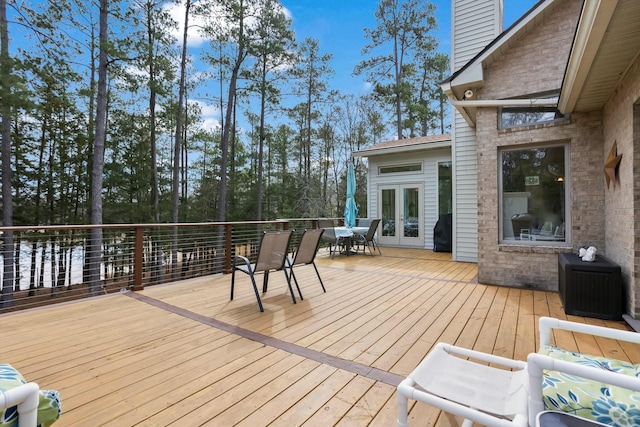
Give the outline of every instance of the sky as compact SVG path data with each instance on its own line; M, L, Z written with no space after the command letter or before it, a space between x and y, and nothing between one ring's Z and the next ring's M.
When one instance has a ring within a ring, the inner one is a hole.
M280 0L292 21L298 43L308 37L319 40L320 52L333 54L333 58L330 64L336 73L329 83L329 89L339 91L342 95L351 94L359 95L367 93L372 89L363 76L352 76L354 66L362 60L361 51L368 41L364 36L364 28L374 28L376 24L374 13L379 0ZM451 0L430 0L436 7L436 18L438 27L433 34L439 41L438 51L450 54L450 46ZM502 0L504 7L504 20L503 25L505 29L531 8L539 0ZM201 103L204 129L213 129L219 126L220 112L216 104L195 98L189 101ZM196 31L190 30L188 45L197 58L207 43ZM180 23L181 28L184 24L184 2L167 2L166 7L176 21ZM11 35L24 43L29 43L20 26L13 26ZM182 29L176 29L175 36L179 41L182 37ZM190 21L195 27L202 23Z
M281 0L282 5L290 12L297 40L312 37L320 40L320 52L333 54L332 66L336 73L331 83L332 89L336 89L344 94L348 93L361 94L370 89L361 75L353 78L352 73L355 66L361 59L360 51L368 41L364 36L363 28L375 28L375 11L378 1L372 0ZM436 19L439 27L434 34L439 40L438 51L450 54L450 46L451 0L431 0L436 6ZM534 5L538 0L504 0L504 18L503 29L507 28Z

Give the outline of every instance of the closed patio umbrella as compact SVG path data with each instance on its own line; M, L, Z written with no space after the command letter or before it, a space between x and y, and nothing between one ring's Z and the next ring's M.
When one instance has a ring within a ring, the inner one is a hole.
M347 228L351 228L355 226L358 213L358 209L354 200L356 186L355 177L354 166L352 162L348 163L347 176L346 203L344 211L344 223Z

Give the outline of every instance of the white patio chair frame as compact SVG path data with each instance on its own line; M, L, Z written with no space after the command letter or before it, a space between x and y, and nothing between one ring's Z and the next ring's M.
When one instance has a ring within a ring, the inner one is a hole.
M529 373L529 424L534 427L536 415L545 409L542 397L542 378L544 370L563 372L583 378L640 392L640 378L576 363L556 359L550 356L534 353L530 353L527 359L527 369ZM551 345L551 332L555 329L562 330L633 343L640 344L640 333L562 320L548 317L541 317L539 321L540 341L540 348L547 345Z
M442 343L438 343L412 373L398 385L398 427L408 427L408 398L429 404L446 412L466 418L462 426L471 426L475 422L486 426L501 427L527 427L526 397L525 385L527 379L526 362L510 359ZM502 369L486 365L490 363L507 368ZM476 359L479 363L465 358ZM518 392L521 400L516 399ZM513 415L513 419L504 418Z
M398 427L408 427L408 399L418 400L452 414L465 417L463 425L470 426L475 422L485 426L498 427L516 426L520 427L535 426L538 414L544 411L542 388L542 373L547 370L560 372L640 392L640 378L558 359L538 353L529 354L526 362L514 360L438 342L418 366L398 385ZM550 344L552 329L558 329L640 344L640 334L633 332L544 317L539 320L540 348ZM481 361L479 364L473 361L457 358L454 354ZM513 372L497 369L496 364L513 370ZM496 408L495 399L507 410ZM516 400L511 402L513 392L518 394ZM452 362L454 356L458 359Z
M39 388L38 384L31 382L10 389L0 393L0 410L17 406L18 416L18 427L36 427L37 423L37 411L39 403Z

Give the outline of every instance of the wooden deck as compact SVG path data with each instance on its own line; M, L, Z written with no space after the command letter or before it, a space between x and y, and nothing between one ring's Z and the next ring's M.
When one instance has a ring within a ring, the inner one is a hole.
M414 368L436 342L443 341L520 360L536 349L538 317L545 315L566 318L557 293L478 285L476 264L452 263L450 255L421 250L383 248L383 256L337 256L332 261L323 249L316 261L328 292L323 293L311 266L296 269L305 300L293 305L282 273L271 273L269 290L263 299L265 313L260 313L247 275L237 275L235 300L229 302L230 276L215 276L148 288L138 293L128 292L0 316L0 362L14 364L27 379L61 391L64 413L55 426L200 426L369 426L394 426L396 417L395 385ZM564 333L555 338L565 348L640 362L639 349ZM415 405L410 415L413 426L448 425L454 420L425 405ZM573 320L627 329L626 323L569 316Z

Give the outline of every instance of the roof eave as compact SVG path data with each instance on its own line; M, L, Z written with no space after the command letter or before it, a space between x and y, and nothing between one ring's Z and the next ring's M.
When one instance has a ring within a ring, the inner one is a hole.
M585 1L576 32L566 69L558 105L558 110L565 115L574 111L579 97L582 91L615 10L618 4L618 0Z
M376 149L368 149L352 152L353 157L369 157L383 155L402 153L417 151L429 150L445 148L451 148L451 140L445 140L447 141L431 142L420 144L416 144L407 146L395 147L388 147Z
M456 105L454 101L458 101L459 99L454 92L452 86L451 81L445 81L441 83L441 88L448 98L450 102L458 111L467 123L470 126L475 128L476 120L476 108L468 108L464 106L460 105Z
M465 65L445 80L441 82L440 86L451 101L459 101L464 99L464 95L465 90L470 89L476 90L484 86L484 62L509 42L510 38L516 36L520 31L524 31L527 25L537 16L553 4L555 0L541 0L529 10L529 11L502 33ZM477 109L472 107L460 105L456 105L455 107L470 126L475 128Z

